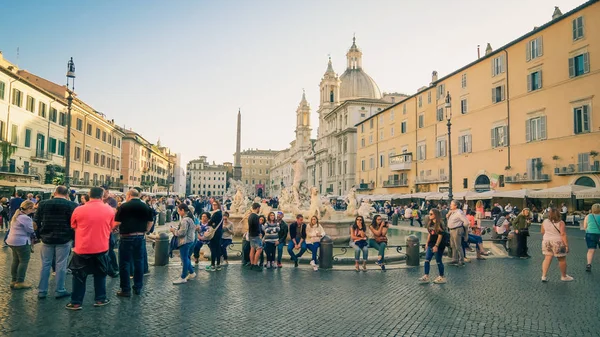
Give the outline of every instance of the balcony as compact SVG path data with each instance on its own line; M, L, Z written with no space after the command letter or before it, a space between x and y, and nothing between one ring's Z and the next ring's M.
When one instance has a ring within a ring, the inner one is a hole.
M392 156L389 158L389 162L390 168L393 171L397 171L410 170L412 165L412 153L406 153L398 155Z
M438 177L425 177L423 176L417 177L415 182L417 185L420 184L425 184L444 183L448 183L449 181L448 177L444 175L442 175Z
M504 182L508 184L531 183L543 183L551 181L551 177L547 174L543 174L538 172L531 175L525 173L521 175L517 174L514 176L508 176L504 178Z
M383 186L384 188L393 187L408 187L408 180L406 179L402 180L398 179L399 180L388 180L383 182Z
M356 190L359 191L373 190L374 188L374 183L362 183L357 186Z
M34 155L31 156L31 159L35 161L47 162L52 160L52 154L47 151L37 150L36 150L34 154Z
M554 170L554 174L558 176L574 175L581 174L596 174L600 173L600 161L596 161L592 164L585 163L580 163L576 165L572 164L564 167L556 167Z

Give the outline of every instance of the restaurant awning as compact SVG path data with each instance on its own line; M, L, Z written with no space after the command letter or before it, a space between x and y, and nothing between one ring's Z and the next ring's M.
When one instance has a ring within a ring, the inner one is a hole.
M590 188L583 190L575 191L574 194L577 200L578 199L600 199L600 188Z
M586 186L572 185L565 185L563 186L555 187L532 192L528 194L529 197L534 198L570 198L575 192L587 190L592 189Z

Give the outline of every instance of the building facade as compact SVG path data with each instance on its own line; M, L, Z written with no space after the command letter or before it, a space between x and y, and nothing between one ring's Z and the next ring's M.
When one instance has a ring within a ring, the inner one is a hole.
M590 1L563 15L557 8L551 21L494 51L489 44L484 56L440 79L434 71L431 83L413 95L363 120L358 123L357 185L363 192L375 194L425 192L447 192L449 185L449 148L452 153L452 179L453 191L484 191L488 190L537 189L566 185L600 186L600 166L597 158L600 145L600 115L593 110L599 105L600 84L600 62L592 62L600 57L600 2ZM448 117L451 124L451 138L448 137ZM445 100L448 94L451 98L449 106Z
M269 173L275 157L278 151L269 150L249 149L241 152L240 156L242 171L242 175L241 180L246 186L249 191L253 191L255 196L261 197L270 195L269 186Z
M214 163L210 164L207 160L207 156L200 156L199 158L191 161L187 164L186 175L187 180L186 189L186 195L215 196L224 196L226 189L227 172L228 168L223 165L218 165Z

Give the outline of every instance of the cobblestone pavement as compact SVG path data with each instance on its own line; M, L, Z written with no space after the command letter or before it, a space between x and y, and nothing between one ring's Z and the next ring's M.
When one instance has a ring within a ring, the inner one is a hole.
M217 273L200 272L196 280L177 286L170 283L181 271L176 259L167 267L151 267L151 275L146 276L143 295L124 299L115 297L119 279L108 279L107 286L111 302L107 307L97 308L92 307L93 291L92 281L88 281L88 287L83 310L74 312L63 309L68 300L56 300L52 297L38 301L35 290L13 291L9 290L11 254L8 248L0 250L0 336L46 336L113 336L125 334L133 336L282 336L595 336L599 336L600 266L597 258L593 273L585 273L585 244L582 233L575 229L569 229L571 252L568 259L570 273L576 280L570 283L560 283L556 260L551 267L550 283L540 283L541 260L539 227L535 227L529 245L532 259L524 260L507 258L473 262L460 269L446 266L448 283L444 285L420 285L416 282L423 268L394 269L384 273L372 267L367 273L348 271L326 271L314 272L306 267L295 269L287 264L282 270L260 272L244 270L238 265L232 265ZM35 252L29 267L28 280L37 285L40 267L39 251ZM437 276L437 268L432 265L432 276ZM68 289L72 279L68 276Z

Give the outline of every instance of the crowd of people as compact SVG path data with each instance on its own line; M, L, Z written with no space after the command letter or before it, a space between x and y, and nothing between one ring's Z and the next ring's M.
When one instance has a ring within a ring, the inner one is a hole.
M107 187L94 187L76 203L70 191L65 186L58 186L49 200L42 200L32 195L25 196L17 194L11 199L2 198L2 228L6 229L5 246L12 250L11 280L10 288L14 290L33 288L25 279L34 245L38 243L42 264L37 294L40 299L47 298L49 291L49 280L52 270L56 277L55 298L71 298L66 308L70 310L81 310L88 276L94 277L94 306L103 306L111 302L106 293L106 276L120 278L120 289L116 295L123 298L141 294L144 286L144 275L149 273L146 246L146 236L154 231L158 214L167 211L178 224L169 228L172 235L171 250L179 250L183 271L172 284L184 284L196 277L201 248L207 244L210 250L210 263L205 269L209 272L220 271L228 262L227 249L234 237L234 225L229 219L227 198L223 204L215 198L202 197L181 199L174 197L157 198L144 195L137 189L128 190L124 197L111 195ZM451 260L448 264L460 267L469 261L465 254L467 249L476 251L478 260L484 260L487 253L483 248L482 234L485 230L482 225L485 214L482 201L476 202L474 211L454 199L447 205L426 204L421 207L411 204L390 211L427 229L424 275L419 279L419 283L430 283L431 261L435 258L439 275L432 281L439 284L446 283L443 255L447 248L451 249ZM242 262L246 269L257 270L281 268L285 247L295 267L305 252L310 251L310 264L314 271L318 271L320 242L326 234L317 217L313 215L306 223L302 214L296 215L294 223L286 224L283 212L270 212L266 217L260 214L261 205L255 202L247 219L248 227L242 238ZM369 223L361 216L356 217L350 229L350 245L354 250L355 272L366 271L370 247L377 252L376 265L385 270L385 253L388 241L387 235L390 223L377 213ZM553 258L557 258L563 282L574 280L567 273L566 257L569 247L564 218L564 210L550 207L541 225L543 262L541 281L548 282L547 273ZM517 257L528 258L527 238L532 220L530 208L519 210L509 204L505 208L495 203L491 211L496 237L505 237L512 230L518 241ZM591 271L594 252L600 245L600 204L594 204L584 222L588 252L586 271ZM72 274L72 292L67 291L65 284L67 272ZM118 246L118 257L114 252Z

